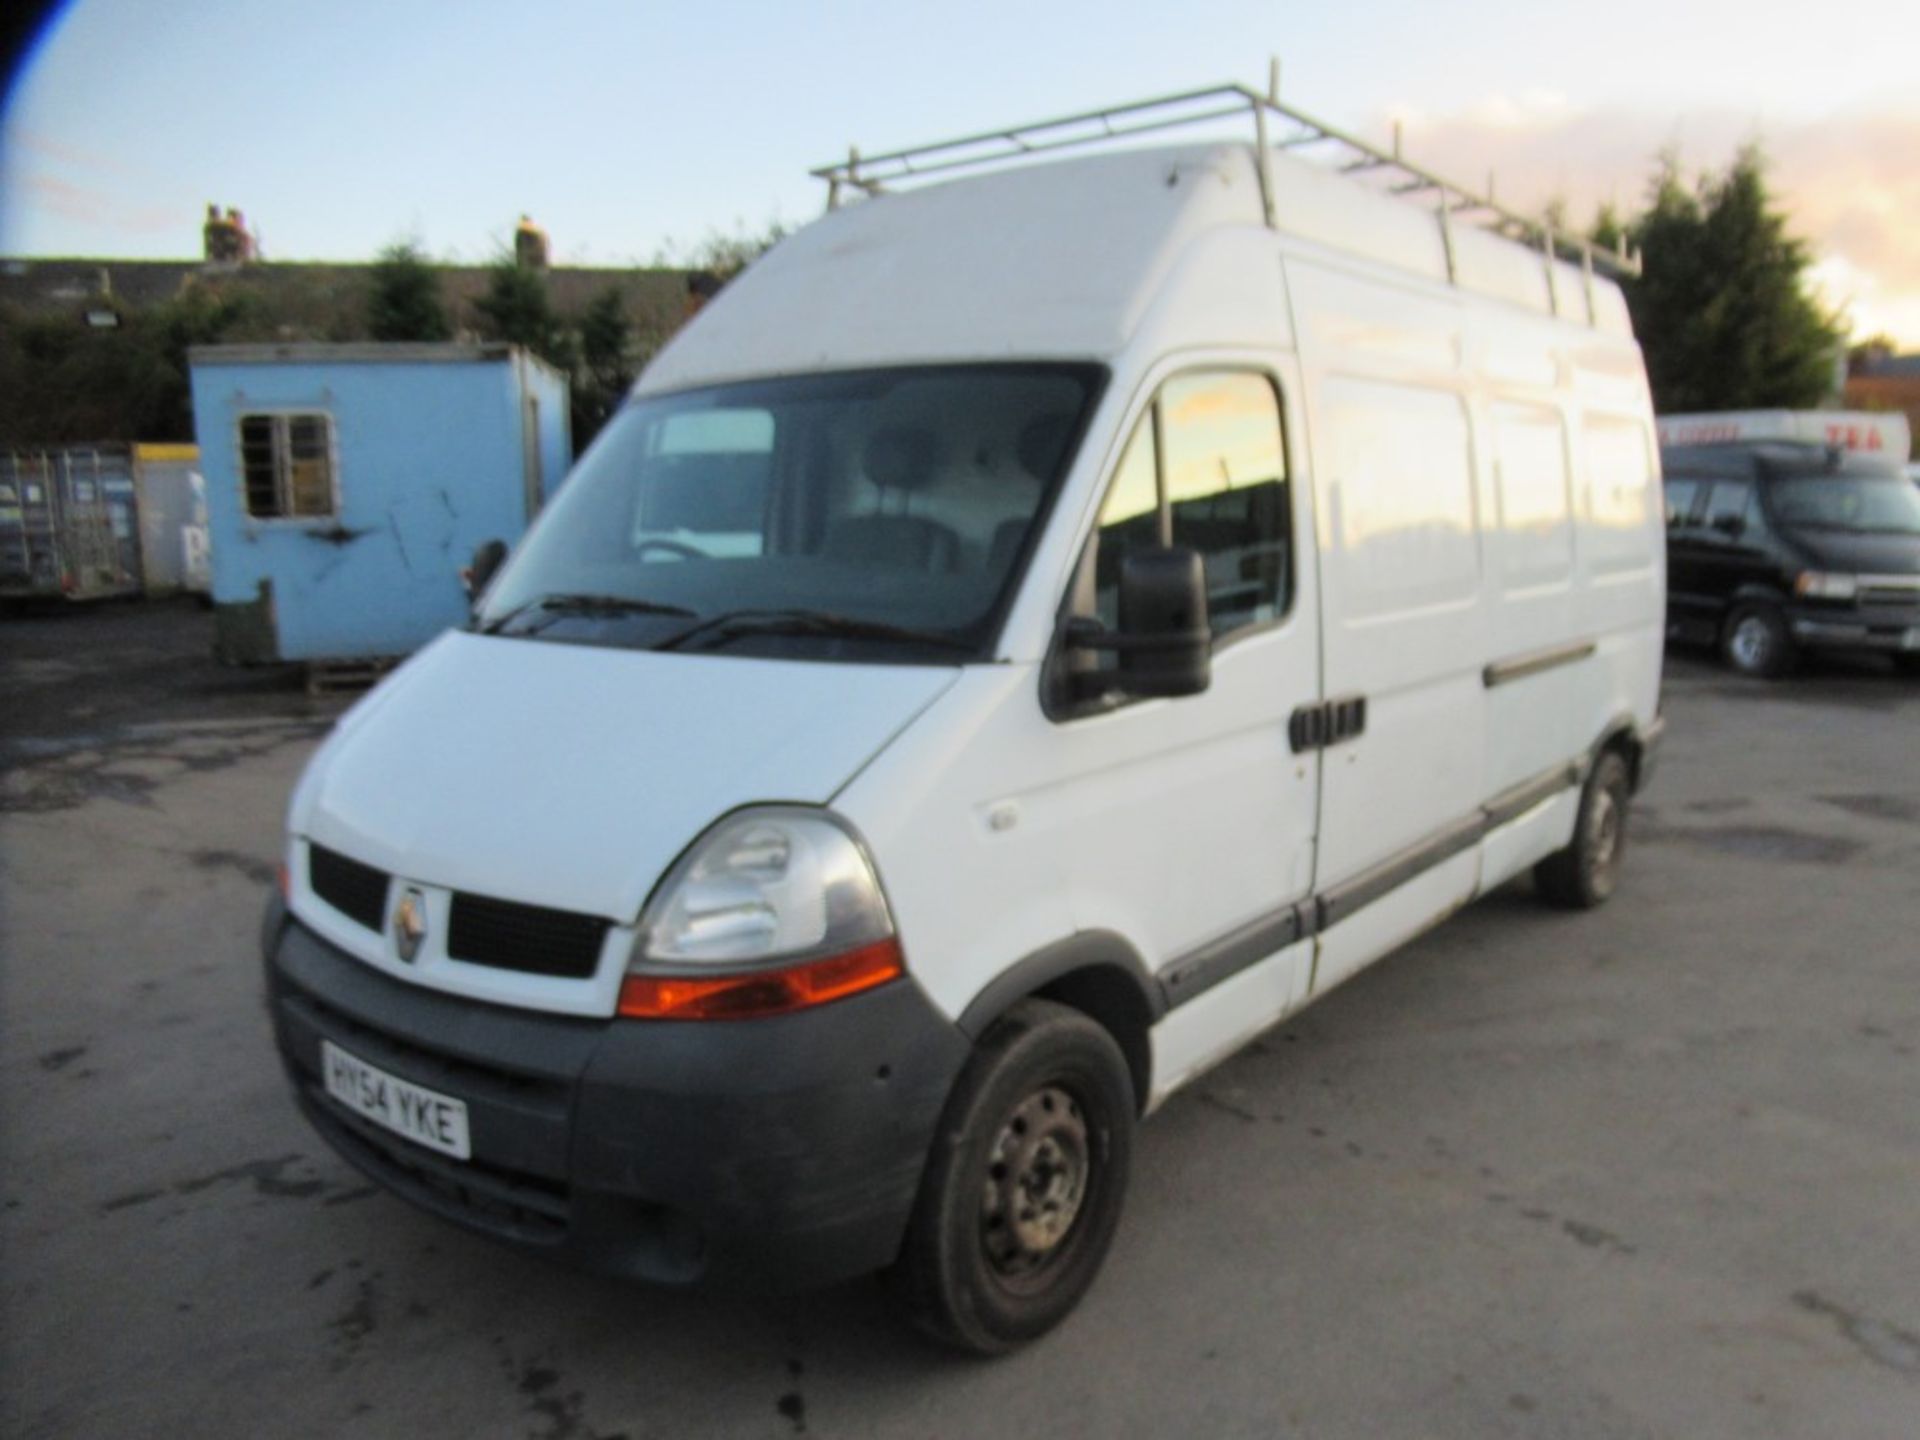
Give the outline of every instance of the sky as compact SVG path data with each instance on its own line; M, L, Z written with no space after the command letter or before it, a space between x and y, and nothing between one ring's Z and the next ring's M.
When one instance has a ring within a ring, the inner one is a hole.
M1793 229L1810 243L1820 294L1863 336L1883 331L1920 350L1920 0L1747 0L1621 0L1581 5L1524 0L1349 0L1342 5L1215 0L1123 5L1095 0L541 0L333 0L288 5L281 0L76 0L57 15L11 83L0 123L0 254L193 258L207 202L241 207L270 259L361 259L406 236L444 260L489 260L527 212L551 233L556 263L618 266L674 258L710 235L801 223L819 213L825 190L805 172L859 144L866 153L1228 80L1264 85L1269 55L1282 60L1282 98L1329 122L1384 141L1398 119L1409 158L1474 186L1493 170L1503 202L1528 210L1560 197L1582 223L1603 200L1636 206L1660 151L1675 149L1688 173L1723 167L1742 143L1759 142Z

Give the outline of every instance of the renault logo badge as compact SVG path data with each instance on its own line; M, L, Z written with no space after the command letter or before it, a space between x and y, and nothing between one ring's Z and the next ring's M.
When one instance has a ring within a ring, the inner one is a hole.
M404 891L394 913L393 928L399 956L404 961L410 962L414 960L427 934L427 909L424 895L419 889L410 887Z

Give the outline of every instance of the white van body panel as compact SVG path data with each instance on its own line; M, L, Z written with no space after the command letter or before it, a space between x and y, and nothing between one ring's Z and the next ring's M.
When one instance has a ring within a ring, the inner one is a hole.
M1070 165L1011 170L838 209L780 242L728 287L662 349L635 386L638 395L744 377L943 361L1110 357L1125 347L1190 241L1224 225L1261 225L1257 183L1246 147L1200 145L1088 157Z
M1579 807L1580 791L1571 787L1487 834L1481 848L1481 871L1476 895L1488 894L1566 845L1572 835Z
M294 799L293 832L397 875L455 889L633 923L654 883L674 858L719 816L755 801L824 804L851 774L952 684L959 671L947 667L841 665L656 653L494 638L455 632L442 637L380 687L376 713L343 728L316 758Z
M1153 1085L1147 1108L1154 1109L1186 1083L1232 1055L1247 1042L1309 1001L1317 941L1311 938L1297 942L1240 972L1168 1014L1153 1030Z
M1247 147L1209 144L1015 169L848 206L786 239L724 290L653 362L634 389L642 397L735 380L834 370L1015 359L1099 362L1109 375L986 663L957 667L789 662L735 655L660 654L463 635L446 637L396 674L321 752L294 800L293 843L333 847L438 894L457 888L615 921L594 980L500 979L430 955L408 978L498 1002L610 1015L640 907L671 861L725 812L762 801L830 805L867 842L912 975L942 1013L955 1019L1023 958L1090 932L1117 937L1160 993L1191 959L1279 920L1270 952L1250 943L1152 1026L1150 1103L1400 943L1569 842L1586 762L1608 735L1656 727L1663 627L1664 546L1650 396L1617 286L1461 226L1450 254L1432 217L1282 154L1273 163L1280 229L1267 228ZM1257 370L1278 388L1296 544L1292 610L1219 646L1205 693L1050 718L1041 691L1066 597L1125 445L1162 383L1190 369ZM1347 698L1366 701L1364 730L1327 748L1293 749L1290 716ZM369 963L400 973L382 938L335 924L296 880L293 910ZM1385 889L1366 884L1413 854L1426 856Z
M1318 936L1319 953L1313 976L1312 995L1316 1000L1354 975L1374 960L1407 942L1464 905L1476 893L1481 860L1477 847L1437 864Z
M1089 930L1118 935L1151 972L1311 889L1316 761L1288 753L1284 697L1269 684L1272 657L1297 639L1282 629L1233 647L1216 661L1212 708L1156 701L1062 727L1039 707L1037 673L1030 667L976 667L836 797L835 807L861 831L878 857L913 973L941 1009L956 1017L1009 962Z

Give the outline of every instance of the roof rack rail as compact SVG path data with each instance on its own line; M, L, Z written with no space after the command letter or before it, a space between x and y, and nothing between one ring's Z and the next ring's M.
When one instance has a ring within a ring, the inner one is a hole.
M1589 275L1597 270L1628 279L1642 274L1642 255L1624 243L1611 252L1582 237L1559 233L1550 219L1525 216L1496 202L1491 173L1484 194L1443 178L1404 157L1398 122L1389 151L1283 103L1279 97L1280 64L1273 59L1265 92L1228 83L867 156L851 146L847 158L809 171L828 185L828 209L837 208L849 187L872 197L887 193L888 186L956 170L1019 161L1051 151L1113 142L1157 132L1243 116L1252 117L1264 216L1269 227L1279 228L1271 163L1273 151L1327 146L1341 172L1385 172L1384 191L1401 196L1430 195L1446 242L1449 270L1453 270L1452 221L1458 216L1516 240L1539 246L1544 256L1568 259ZM1269 126L1273 116L1291 127L1275 136Z

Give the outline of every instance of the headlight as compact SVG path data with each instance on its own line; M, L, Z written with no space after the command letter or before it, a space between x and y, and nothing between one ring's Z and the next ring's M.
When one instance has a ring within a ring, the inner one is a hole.
M711 828L669 872L642 917L630 966L620 994L619 1013L634 1017L684 1019L751 1018L803 1008L871 988L903 974L903 960L888 907L870 862L851 832L824 812L793 807L763 807L731 815Z
M1805 598L1836 600L1850 600L1855 598L1858 590L1858 581L1855 575L1812 571L1803 571L1796 577L1795 588L1796 594Z

